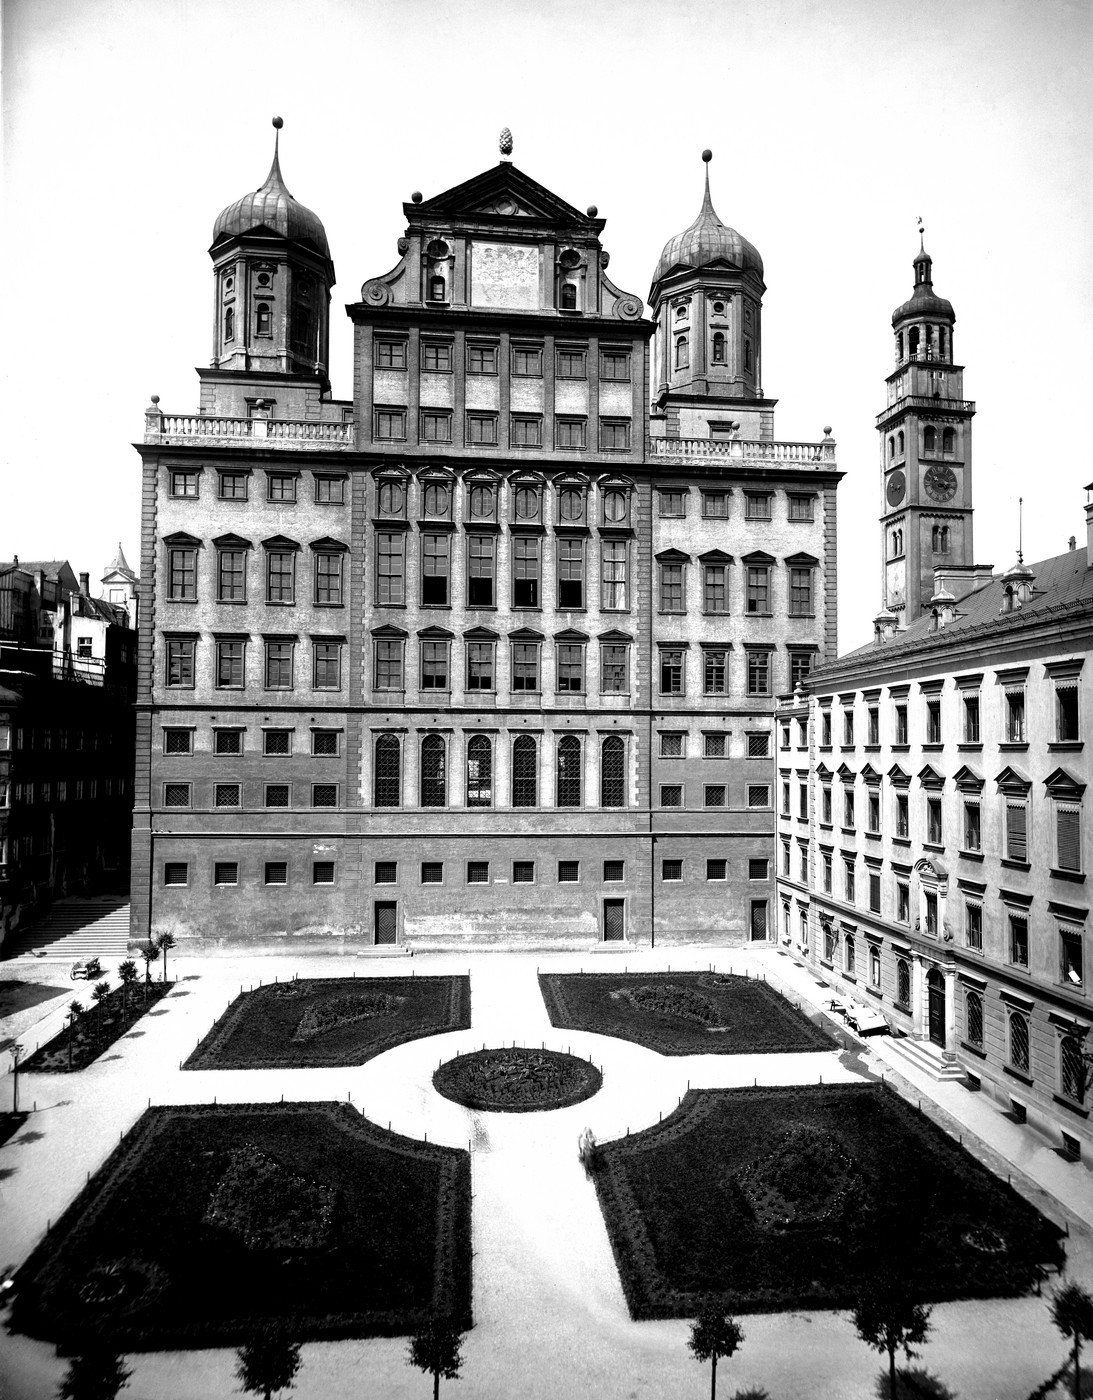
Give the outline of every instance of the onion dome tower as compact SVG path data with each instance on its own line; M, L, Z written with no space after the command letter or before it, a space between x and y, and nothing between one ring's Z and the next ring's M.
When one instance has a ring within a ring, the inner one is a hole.
M773 404L764 401L760 382L762 297L765 291L762 260L756 248L734 229L723 223L712 205L709 178L710 150L701 153L707 168L702 206L692 225L666 242L653 277L649 300L657 327L652 375L657 408L668 417L668 435L673 435L675 405L682 411L682 436L707 436L719 423L707 413L743 409L747 418L771 419ZM770 435L770 423L749 422L744 436L758 438ZM760 404L768 411L757 415Z
M279 132L284 122L276 116L272 123L277 133L272 165L263 184L222 210L215 222L210 253L215 268L215 331L212 367L217 370L317 376L328 390L329 292L336 278L324 228L318 216L297 201L286 188L279 164Z
M971 428L976 406L963 398L963 367L954 363L954 309L949 301L936 295L932 282L932 260L924 247L924 230L920 230L920 248L913 260L914 278L913 295L892 313L896 368L887 376L887 408L876 418L881 447L882 501L882 567L884 604L905 626L929 611L935 591L934 568L962 573L973 561Z

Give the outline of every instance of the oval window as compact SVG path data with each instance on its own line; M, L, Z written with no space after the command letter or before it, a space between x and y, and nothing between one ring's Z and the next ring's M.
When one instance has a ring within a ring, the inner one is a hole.
M583 515L583 495L580 490L573 488L565 488L560 492L559 511L561 519L565 521L579 521Z
M271 282L270 274L264 272L259 274L257 280L259 285L263 287L268 287Z
M428 256L435 259L444 258L448 256L449 252L448 244L442 239L434 239L428 245L426 251Z
M515 494L515 513L517 519L526 520L535 519L538 515L538 492L535 488L523 486L516 489Z
M404 492L401 484L392 482L385 482L380 485L379 496L380 511L384 514L397 514L401 512L403 506Z
M471 488L470 497L470 507L472 518L487 518L493 515L493 492L491 487L482 485L476 485Z
M604 493L604 517L606 521L615 523L625 519L626 513L626 497L622 491L610 490Z
M433 516L447 515L448 510L448 488L445 484L430 483L425 486L424 500L425 514Z

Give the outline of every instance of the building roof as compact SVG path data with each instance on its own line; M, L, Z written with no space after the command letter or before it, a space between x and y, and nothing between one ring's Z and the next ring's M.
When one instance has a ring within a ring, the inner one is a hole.
M63 569L70 567L67 560L35 561L28 561L16 559L15 561L0 563L0 573L16 570L31 575L41 572L48 578L56 580Z
M245 195L221 211L214 224L213 245L225 238L237 237L256 230L265 229L297 241L310 244L326 258L331 257L324 227L317 215L297 201L287 189L280 170L278 140L275 136L275 149L271 168L263 184L256 190ZM273 123L279 130L281 123L277 117Z
M953 606L954 620L935 631L933 616L928 613L885 642L866 644L817 669L813 674L822 681L868 660L889 662L905 657L909 660L978 640L991 638L1093 612L1093 568L1089 568L1086 549L1075 549L1022 568L1023 577L1031 574L1031 597L1014 611L1003 611L1007 586L1011 584L1009 573L995 576L990 583L958 599Z
M697 217L689 227L669 240L664 247L653 278L654 285L675 269L698 269L720 261L742 270L753 270L763 277L763 262L756 248L734 229L723 223L712 206L709 184L709 152L703 152L703 158L707 165L703 203Z
M906 319L932 316L955 324L955 313L951 302L934 294L932 282L932 258L922 248L913 261L916 274L916 284L911 298L895 309L892 316L893 326ZM918 277L920 266L924 275Z
M107 567L105 576L115 573L119 573L131 580L136 580L137 576L128 565L120 541L115 558Z

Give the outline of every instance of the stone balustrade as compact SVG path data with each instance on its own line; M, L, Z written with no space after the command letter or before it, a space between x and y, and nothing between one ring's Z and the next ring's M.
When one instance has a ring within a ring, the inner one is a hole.
M835 441L829 437L818 443L761 441L740 439L653 437L650 441L650 457L657 459L689 460L698 459L726 459L746 463L822 467L835 465Z
M220 446L252 446L268 442L282 448L305 450L351 450L354 446L354 423L336 422L173 414L163 413L154 407L146 411L145 442L165 444L214 443Z
M949 398L914 395L905 395L895 400L884 410L876 416L876 422L880 422L897 412L909 409L924 410L935 413L943 413L948 410L975 413L975 401L961 400Z

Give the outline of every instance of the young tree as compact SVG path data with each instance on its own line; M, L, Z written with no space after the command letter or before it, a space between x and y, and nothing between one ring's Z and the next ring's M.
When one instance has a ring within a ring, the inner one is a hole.
M433 1376L434 1385L433 1392L434 1400L439 1400L440 1379L459 1379L459 1372L463 1364L461 1353L462 1335L458 1328L445 1320L431 1322L426 1328L411 1339L408 1360L410 1364Z
M238 1363L235 1374L241 1384L239 1388L242 1392L262 1395L264 1400L270 1400L275 1392L294 1388L295 1378L301 1366L300 1345L292 1340L287 1326L283 1322L271 1321L257 1328L250 1341L236 1351Z
M1081 1399L1080 1356L1082 1342L1093 1340L1093 1296L1078 1283L1070 1283L1058 1291L1053 1298L1051 1309L1052 1320L1062 1335L1072 1341L1073 1353L1073 1394L1076 1400Z
M84 1013L84 1008L78 1000L74 1000L69 1004L68 1013L69 1026L68 1045L68 1069L72 1069L72 1056L73 1044L78 1023Z
M126 959L118 965L118 975L124 989L125 1006L128 1008L130 1001L131 990L138 977L138 971L134 960Z
M159 949L151 939L140 944L139 951L145 965L145 984L147 988L151 983L151 966L159 958Z
M126 1388L132 1372L123 1365L122 1358L105 1347L87 1346L70 1359L68 1371L57 1393L57 1400L113 1400L121 1390Z
M96 1006L97 1031L101 1034L103 1027L103 1006L106 999L110 994L111 989L106 980L102 979L94 984L92 991L92 999Z
M928 1334L931 1309L916 1301L901 1278L894 1274L888 1273L873 1277L854 1306L853 1321L859 1337L866 1345L889 1357L889 1388L891 1400L897 1400L896 1352L902 1350L908 1362L917 1355L913 1348L925 1342Z
M688 1346L695 1359L700 1362L711 1361L711 1400L716 1400L716 1377L718 1359L731 1358L744 1341L744 1332L737 1322L714 1303L709 1302L692 1325Z
M157 950L162 952L163 960L163 981L167 981L168 950L176 945L176 939L170 931L165 930L153 934L153 945Z

